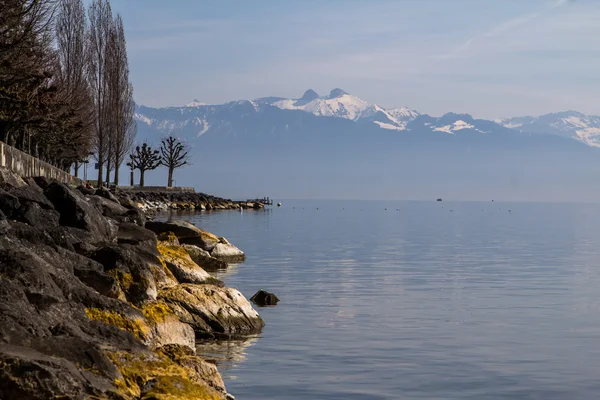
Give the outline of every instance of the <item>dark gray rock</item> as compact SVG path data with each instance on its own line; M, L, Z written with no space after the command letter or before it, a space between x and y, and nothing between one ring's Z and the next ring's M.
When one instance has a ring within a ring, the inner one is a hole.
M157 242L157 237L155 233L151 231L133 223L127 222L123 222L118 225L117 239L118 243L135 244L148 243L152 245L156 246Z
M112 241L116 234L116 226L112 224L103 216L99 210L90 204L82 194L61 183L55 182L51 182L46 188L44 192L46 196L52 203L60 215L60 224L64 226L68 226L81 229L91 233L94 242L107 241Z
M9 193L18 198L21 204L36 203L43 209L48 209L53 210L54 208L53 204L48 200L44 194L43 190L31 179L31 183L26 186L16 187L5 185L2 187Z
M9 218L13 218L14 215L16 215L21 205L17 197L11 194L4 189L0 189L0 210L3 214Z
M103 187L98 189L93 193L97 196L99 196L107 199L120 205L121 205L119 201L115 195L107 189Z
M253 296L250 299L253 303L259 306L269 306L276 305L280 301L278 297L274 294L261 289Z
M27 203L20 207L18 220L38 228L53 229L59 226L60 215L55 210L42 208L39 203Z

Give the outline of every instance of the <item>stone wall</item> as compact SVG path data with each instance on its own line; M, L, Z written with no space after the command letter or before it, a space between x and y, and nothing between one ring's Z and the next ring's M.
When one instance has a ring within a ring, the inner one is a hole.
M9 169L23 177L34 176L41 176L57 180L66 183L72 183L76 184L79 180L67 172L53 166L14 148L0 141L0 167L5 167Z

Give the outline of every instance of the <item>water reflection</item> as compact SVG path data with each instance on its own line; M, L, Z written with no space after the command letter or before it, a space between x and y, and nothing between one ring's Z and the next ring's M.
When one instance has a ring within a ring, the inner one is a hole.
M238 339L218 341L199 341L196 345L197 354L208 361L216 364L220 372L224 373L224 379L231 379L235 378L226 374L225 372L237 366L246 360L248 347L253 346L258 339L257 335Z

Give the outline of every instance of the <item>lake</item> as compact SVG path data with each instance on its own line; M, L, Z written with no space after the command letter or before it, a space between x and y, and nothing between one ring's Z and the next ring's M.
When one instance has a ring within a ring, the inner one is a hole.
M260 288L276 293L282 301L276 306L257 309L267 324L261 335L243 340L199 346L199 353L217 362L229 391L239 400L288 399L592 399L600 396L600 206L588 204L316 201L284 201L283 207L263 211L225 212L173 215L230 240L248 254L246 264L232 266L218 277L250 298Z

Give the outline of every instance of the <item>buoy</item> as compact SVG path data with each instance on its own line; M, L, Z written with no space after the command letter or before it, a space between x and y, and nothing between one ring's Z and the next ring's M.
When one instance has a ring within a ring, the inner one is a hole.
M280 203L279 201L277 204L277 207L281 207L282 205L281 201Z

